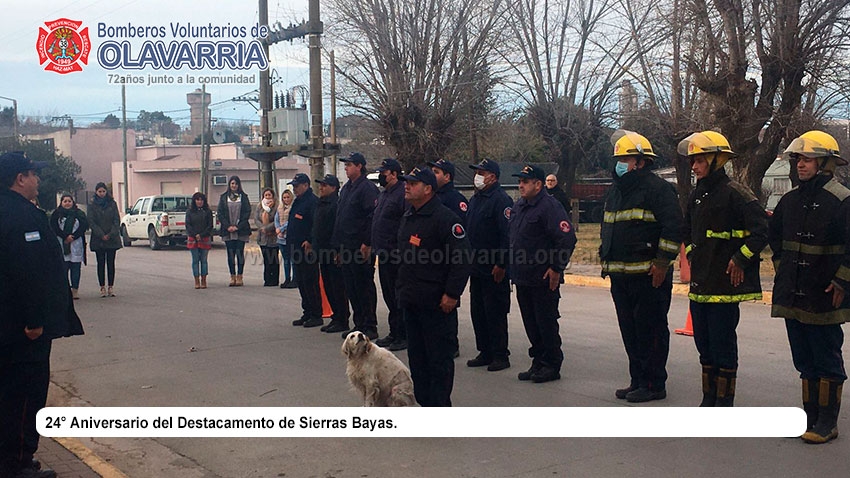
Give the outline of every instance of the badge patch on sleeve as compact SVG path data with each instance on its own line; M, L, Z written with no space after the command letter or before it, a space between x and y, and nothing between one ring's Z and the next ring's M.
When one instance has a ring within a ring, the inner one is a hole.
M41 240L39 231L33 231L31 232L25 232L25 238L26 242L32 242Z
M561 231L565 233L569 233L571 229L570 225L568 221L565 220L560 222L559 226Z
M457 223L452 226L452 235L458 239L461 239L465 237L466 233L465 234L465 230L461 224Z
M460 210L467 213L468 205L466 202L460 202L459 205Z
M506 207L503 212L505 218L509 220L510 220L511 212L512 211L511 207Z

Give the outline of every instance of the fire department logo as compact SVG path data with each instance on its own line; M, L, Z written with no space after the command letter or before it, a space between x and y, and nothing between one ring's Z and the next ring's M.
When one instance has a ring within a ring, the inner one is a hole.
M83 21L76 21L65 18L61 18L50 22L45 22L46 29L40 27L36 47L40 64L45 64L45 70L65 74L77 71L82 71L82 64L87 65L91 44L87 27L80 30Z
M615 154L619 153L620 149L620 145L618 141L614 146L614 154Z
M506 207L503 212L504 216L507 220L510 220L512 210L511 207Z
M459 209L464 212L467 212L468 208L468 206L466 202L460 202L459 205Z
M568 221L565 220L560 222L559 227L560 225L560 230L564 233L569 233L571 229L570 225Z
M464 238L466 234L465 230L461 224L457 223L455 223L452 227L452 233L454 237L458 239L462 239Z

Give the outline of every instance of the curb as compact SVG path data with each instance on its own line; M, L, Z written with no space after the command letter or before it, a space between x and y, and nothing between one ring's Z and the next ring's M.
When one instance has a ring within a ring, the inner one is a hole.
M77 440L72 438L53 438L53 440L75 455L92 470L103 478L128 478L128 476L98 456L90 449Z

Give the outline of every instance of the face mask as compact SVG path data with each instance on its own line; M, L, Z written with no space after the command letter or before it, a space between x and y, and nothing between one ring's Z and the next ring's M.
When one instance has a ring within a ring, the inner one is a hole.
M387 178L385 175L381 174L380 174L378 178L379 185L382 187L386 187L387 185Z
M617 161L615 168L615 172L619 178L620 177L621 177L628 172L629 172L629 163Z
M477 174L476 174L473 179L474 183L474 187L479 190L483 189L485 186L485 181L484 176Z

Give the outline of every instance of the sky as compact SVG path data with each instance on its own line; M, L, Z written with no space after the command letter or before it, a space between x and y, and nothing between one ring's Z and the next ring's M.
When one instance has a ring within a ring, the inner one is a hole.
M198 81L205 76L253 75L257 80L259 69L235 70L230 68L193 70L186 66L158 71L151 68L132 70L120 66L112 70L104 69L98 58L98 50L107 42L129 42L129 52L121 57L137 60L145 42L188 42L193 48L197 40L212 42L230 41L240 46L250 43L250 29L258 22L258 2L250 0L220 0L216 2L202 2L198 0L133 0L116 2L111 0L50 0L4 2L0 22L0 96L16 100L19 118L38 117L43 121L66 115L74 119L75 127L101 121L109 112L121 118L121 85L114 80L128 74L147 82L148 74L186 79L190 76ZM56 30L44 24L62 18L83 22L78 31L88 27L91 46L87 65L75 60L83 69L63 74L44 70L49 60L40 65L37 47L40 29L51 32ZM164 112L177 123L188 124L189 112L186 95L201 85L196 84L128 84L126 88L127 119L136 119L140 110ZM281 78L275 88L289 88L309 83L306 39L271 45L269 63L275 77ZM249 103L232 101L233 97L249 94L258 87L256 83L231 85L207 85L207 92L211 94L212 118L221 120L259 123L259 115ZM269 23L299 23L308 17L308 0L269 0ZM194 38L173 32L172 27L189 25L244 27L248 37L212 38ZM152 27L165 33L164 37L127 39L110 33L109 27ZM12 101L0 98L0 108L12 106Z

